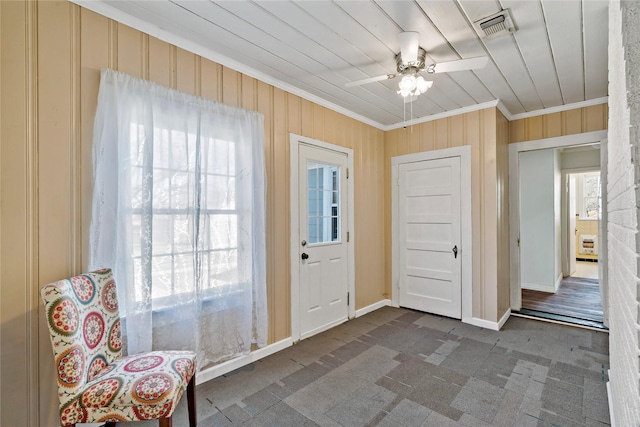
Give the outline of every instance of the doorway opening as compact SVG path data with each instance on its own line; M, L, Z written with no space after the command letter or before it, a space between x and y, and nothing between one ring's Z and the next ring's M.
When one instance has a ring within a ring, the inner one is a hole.
M602 252L603 194L603 177L606 173L606 152L601 152L601 145L599 141L574 145L546 143L541 146L517 147L511 155L511 161L517 163L511 171L517 173L515 194L510 207L515 208L511 220L515 221L516 245L512 246L512 300L512 313L600 329L606 329L606 312L603 300L606 281Z

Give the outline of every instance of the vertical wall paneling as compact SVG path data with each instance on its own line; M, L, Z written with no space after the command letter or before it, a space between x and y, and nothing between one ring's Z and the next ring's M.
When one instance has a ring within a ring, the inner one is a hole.
M543 138L543 116L535 116L528 119L526 123L526 127L525 127L528 137L532 139L539 139Z
M301 107L300 122L301 129L300 131L300 135L312 138L314 138L314 125L313 104L309 101L301 98L301 102L300 109Z
M93 123L97 106L96 102L99 88L100 76L100 69L107 67L112 67L117 64L114 54L117 50L113 43L117 38L116 26L111 21L80 7L80 37L81 41L80 46L80 122L80 158L81 212L81 231L82 244L78 251L82 257L81 270L86 271L88 267L88 251L81 248L89 248L89 236L88 232L91 221L91 211L93 184L93 153L92 149L93 129ZM166 67L166 63L162 65Z
M74 42L77 22L74 18L74 8L62 2L44 2L39 4L38 29L38 67L47 73L38 73L38 128L41 136L38 140L37 155L40 160L38 164L38 206L43 209L38 216L38 233L39 257L37 266L39 279L34 285L34 294L38 293L41 283L48 283L73 274L74 254L74 236L81 233L74 224L76 207L73 193L75 184L72 180L76 170L74 136L78 130L72 128L75 107L79 108L74 92L76 73L77 46ZM56 420L56 412L49 410L57 404L55 372L44 313L39 305L39 386L41 391L39 405L40 425L52 425ZM54 38L49 35L54 33L58 35ZM61 44L67 49L58 49Z
M117 70L139 78L143 78L142 59L142 54L143 34L123 24L117 24L117 31L116 49L117 55Z
M407 144L406 151L410 153L415 153L420 151L420 141L422 137L422 127L417 126L413 126L406 132L407 140Z
M0 7L0 270L3 266L2 253L2 230L3 226L2 209L2 202L3 198L2 189L3 176L1 172L2 162L2 151L3 149L2 140L4 132L3 131L3 100L2 93L4 85L3 74L3 69L4 57L2 56L3 44L3 35L1 30L3 21L3 9L1 4ZM2 336L2 327L4 320L2 313L3 287L3 278L0 271L0 384L2 384L3 377L2 373L3 369L2 361L2 345L3 341ZM2 412L3 408L0 403L0 423L3 421ZM2 388L0 385L0 402L2 402Z
M462 115L456 115L448 118L447 123L448 121L449 146L452 147L461 146L464 144L466 127L465 122L466 116Z
M521 119L516 120L509 122L509 143L549 138L587 132L607 129L608 111L608 107L606 103L597 105Z
M286 94L283 90L274 88L272 93L273 99L273 117L272 140L274 147L272 163L273 167L270 177L274 184L274 192L272 193L274 208L273 226L274 250L278 255L274 260L274 289L276 301L280 309L276 309L274 313L270 313L276 323L276 330L279 334L277 338L282 339L291 335L289 311L283 308L290 307L289 288L289 281L290 273L287 269L286 259L289 252L288 248L289 238L289 225L286 221L286 211L289 207L289 192L283 190L288 187L288 176L287 172L289 165L286 160L288 149L289 136L287 130L287 117Z
M242 87L242 108L250 110L257 110L257 103L256 80L246 75L242 75L241 85ZM200 57L196 57L197 61L202 61Z
M227 105L239 107L240 105L239 101L240 99L239 92L240 94L240 86L239 77L240 73L227 67L223 67L222 72L222 79L223 83L222 90L222 97L221 102Z
M201 63L202 57L195 55L194 58L194 82L195 80L194 94L198 96L202 96L202 84L201 67Z
M435 126L433 121L430 121L422 124L421 129L422 130L420 151L429 151L435 149Z
M562 127L563 135L567 135L572 134L581 133L583 128L582 121L583 116L581 109L575 109L561 112L562 118ZM538 138L530 138L533 139L540 139Z
M108 33L109 48L108 55L108 67L112 69L118 69L118 30L119 24L113 20L109 20L108 23L109 32ZM104 18L99 20L105 22Z
M275 188L274 183L272 179L267 179L266 188L266 225L267 269L267 305L269 316L269 338L270 342L274 342L286 336L286 331L277 329L274 315L276 307L275 276L275 267L274 269L276 255L274 243L274 227L273 220L275 216L274 194ZM264 135L265 151L265 166L267 178L273 175L273 160L274 156L273 143L273 121L272 117L273 107L272 87L262 82L258 82L258 89L257 108L264 116L264 121L265 131Z
M147 63L148 67L147 78L152 81L164 86L169 87L171 86L171 54L169 45L153 37L148 37L148 51L147 55L148 59Z
M71 33L70 48L71 52L70 113L70 121L69 128L71 133L70 150L69 154L72 166L70 173L70 195L69 206L70 214L69 228L71 236L70 261L69 270L75 274L82 271L82 229L75 224L82 224L82 196L81 173L82 158L81 153L81 67L81 8L73 4L70 8Z
M606 127L607 116L604 113L605 108L603 107L607 104L601 104L583 108L582 111L583 116L582 119L582 132L587 132L605 129Z
M472 260L472 271L474 277L482 277L482 273L484 269L482 243L480 236L482 236L482 223L483 213L480 208L483 198L483 151L481 150L483 138L483 120L482 111L476 111L467 114L466 120L467 130L467 138L464 144L471 145L471 172L472 176L471 191L472 203L475 213L472 217L472 251L473 255ZM472 306L477 312L483 305L483 294L474 287L472 294ZM478 279L478 286L482 281Z
M218 83L220 79L218 79L219 65L205 58L201 58L200 65L200 76L201 80L200 87L200 96L216 101L219 101L219 90ZM169 45L162 43L166 46Z
M313 138L320 140L325 140L324 133L324 128L325 118L324 116L325 108L320 106L316 104L313 104Z
M435 137L435 141L436 149L441 149L448 148L450 143L448 134L449 128L449 118L446 118L442 120L436 120L435 123L436 132Z
M192 53L179 48L176 50L176 89L183 92L194 95L197 95L197 89L200 85L196 78L197 77L196 70L196 55Z
M556 113L547 114L542 116L542 123L543 129L542 131L545 138L549 138L553 137L562 136L562 116L560 112Z
M30 343L26 359L28 368L27 382L29 389L28 397L30 405L34 411L27 419L30 424L34 425L43 421L39 419L40 408L36 404L39 400L39 337L38 332L39 282L40 278L39 263L40 240L39 235L39 212L40 206L38 197L39 193L39 138L40 134L39 125L39 99L40 83L38 71L40 66L39 61L39 47L40 35L38 25L40 3L27 2L27 84L26 97L28 104L27 112L26 159L26 199L27 228L26 241L28 242L26 280L24 284L27 295L27 331Z
M391 158L398 155L397 148L397 143L399 132L397 129L384 133L384 225L385 247L386 254L384 258L385 272L385 293L389 294L389 299L391 299L392 291L397 292L397 283L393 282L392 273L392 258L391 253L392 231L391 187L398 184L395 182L391 182Z
M38 274L38 99L38 4L30 2L1 2L1 51L2 133L0 139L2 188L0 198L2 215L0 224L1 284L0 313L2 324L0 330L0 368L1 381L0 425L39 426L38 389L38 296L37 292Z
M141 78L148 80L150 79L149 48L150 36L146 34L142 34L141 37Z

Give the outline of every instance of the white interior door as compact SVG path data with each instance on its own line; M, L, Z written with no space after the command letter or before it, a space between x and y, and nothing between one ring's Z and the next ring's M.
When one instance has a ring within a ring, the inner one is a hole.
M461 251L460 156L441 159L429 160L399 165L398 223L399 301L401 306L427 312L461 319L461 287L462 255Z
M298 165L299 243L300 336L305 338L327 329L348 319L348 255L347 220L348 216L347 177L347 154L301 144L298 151Z

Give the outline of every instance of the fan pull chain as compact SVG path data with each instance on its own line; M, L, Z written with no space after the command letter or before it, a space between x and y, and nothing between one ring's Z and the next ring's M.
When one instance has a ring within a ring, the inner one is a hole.
M406 128L406 104L403 98L403 126L405 130Z

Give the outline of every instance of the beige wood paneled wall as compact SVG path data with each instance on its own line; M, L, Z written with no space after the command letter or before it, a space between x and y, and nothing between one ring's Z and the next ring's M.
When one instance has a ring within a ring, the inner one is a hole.
M101 68L108 67L184 91L228 104L262 112L265 117L265 151L267 171L267 214L269 342L275 342L290 336L289 175L289 136L291 132L354 149L354 164L356 229L351 231L355 246L356 310L384 299L384 197L380 189L384 184L384 132L154 38L65 1L24 1L0 2L0 106L0 184L0 424L4 426L57 426L57 400L52 353L38 291L44 284L86 270L92 187L92 132Z
M606 130L608 125L608 104L602 104L549 114L516 120L509 122L509 142L511 143L548 138L601 130Z
M402 155L466 145L470 145L472 152L472 233L473 261L472 265L473 287L472 303L473 317L496 322L506 309L499 313L506 295L507 306L509 298L509 281L508 264L506 272L498 270L505 267L499 257L506 249L508 254L508 213L503 217L504 206L509 203L506 199L508 192L508 167L505 150L508 139L508 122L495 107L458 115L387 132L385 138L385 235L387 254L385 258L386 268L386 292L391 295L391 185L390 166L392 157ZM504 250L504 240L507 246Z

